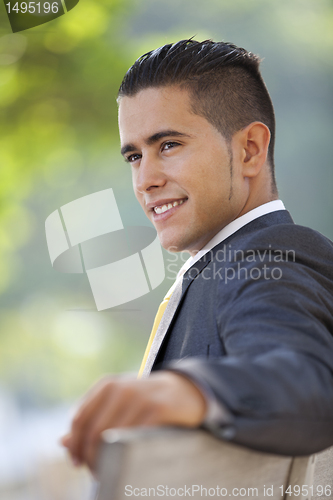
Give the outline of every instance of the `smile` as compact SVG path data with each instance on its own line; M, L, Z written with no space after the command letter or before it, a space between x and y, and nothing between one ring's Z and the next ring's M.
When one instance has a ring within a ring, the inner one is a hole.
M161 214L166 212L174 207L175 207L184 203L185 199L181 199L183 200L180 200L168 203L161 206L157 206L153 209L156 214Z

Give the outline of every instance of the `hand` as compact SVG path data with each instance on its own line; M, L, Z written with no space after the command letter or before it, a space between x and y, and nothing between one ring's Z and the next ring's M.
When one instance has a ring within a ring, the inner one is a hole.
M202 422L206 412L206 400L196 385L183 376L170 371L161 371L152 374L146 379L106 377L99 381L87 394L81 406L74 417L70 433L62 438L62 444L67 447L75 464L86 463L91 470L95 469L96 456L101 433L108 428L121 427L169 425L192 427L198 427Z

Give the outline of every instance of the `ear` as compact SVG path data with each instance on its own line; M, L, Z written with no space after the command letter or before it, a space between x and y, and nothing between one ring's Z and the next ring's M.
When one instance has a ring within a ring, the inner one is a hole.
M256 177L260 172L265 163L266 163L271 134L267 126L260 122L253 122L243 129L234 134L233 139L237 148L238 157L241 163L242 173L244 177Z

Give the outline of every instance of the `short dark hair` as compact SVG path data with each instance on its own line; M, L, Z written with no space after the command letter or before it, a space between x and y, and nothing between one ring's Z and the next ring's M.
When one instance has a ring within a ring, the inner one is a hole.
M234 133L255 121L260 121L270 129L271 137L268 153L268 158L271 169L273 189L276 189L274 171L275 118L273 105L259 69L260 61L258 56L232 44L223 42L215 42L208 40L201 42L192 39L182 40L174 44L168 44L142 55L131 67L127 72L119 89L118 98L125 96L134 96L141 90L152 87L162 87L172 85L176 85L189 91L191 99L192 112L205 117L229 142Z

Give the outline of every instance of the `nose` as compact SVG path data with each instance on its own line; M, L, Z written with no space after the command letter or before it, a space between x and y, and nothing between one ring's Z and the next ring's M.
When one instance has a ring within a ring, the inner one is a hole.
M141 193L151 192L153 190L164 186L167 181L166 176L159 161L156 158L154 159L147 156L141 158L140 164L133 174L133 182L135 190Z

